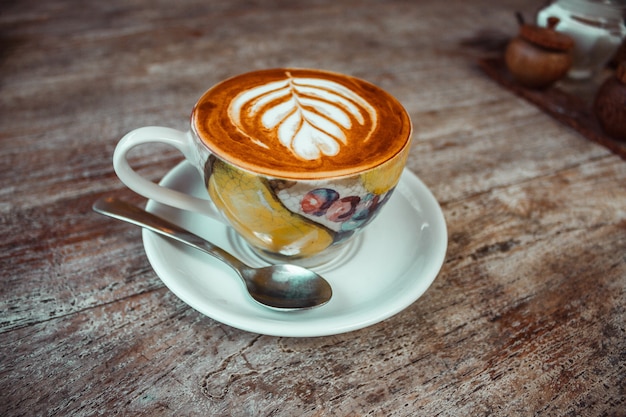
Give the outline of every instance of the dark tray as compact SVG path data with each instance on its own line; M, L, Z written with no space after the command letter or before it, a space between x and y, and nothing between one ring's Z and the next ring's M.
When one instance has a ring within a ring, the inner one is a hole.
M617 140L605 134L595 117L592 110L593 99L597 86L591 85L586 86L582 84L568 86L562 83L557 83L554 87L544 90L535 90L526 88L513 80L502 58L481 58L478 62L483 71L500 85L533 104L560 122L573 128L589 139L605 147L626 161L626 143Z

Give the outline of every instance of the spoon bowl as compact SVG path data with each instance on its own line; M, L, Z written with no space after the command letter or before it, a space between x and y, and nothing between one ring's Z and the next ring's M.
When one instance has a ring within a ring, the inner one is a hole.
M213 256L227 264L236 271L245 284L247 291L254 300L267 307L283 311L307 309L324 305L332 298L332 289L329 283L322 277L313 271L296 265L288 264L271 265L258 268L252 267L244 263L228 252L217 246L171 222L130 204L112 197L105 197L96 201L93 206L93 210L104 215L142 227L190 246Z

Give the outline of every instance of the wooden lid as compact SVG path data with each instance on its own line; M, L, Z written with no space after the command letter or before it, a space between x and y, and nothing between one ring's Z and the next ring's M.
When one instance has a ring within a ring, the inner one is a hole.
M568 51L572 49L574 45L574 40L569 36L554 29L559 22L559 19L555 17L550 17L548 20L548 27L543 27L527 24L522 24L520 27L520 36L530 42L534 44L542 47L559 51Z

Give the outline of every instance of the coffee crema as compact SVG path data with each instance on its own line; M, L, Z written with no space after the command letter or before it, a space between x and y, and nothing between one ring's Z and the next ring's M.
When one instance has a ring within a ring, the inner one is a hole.
M201 97L192 113L192 126L195 132L212 153L230 163L247 170L269 176L290 179L320 179L355 174L383 164L404 150L409 144L412 126L408 115L402 105L393 97L380 88L360 79L326 71L302 69L272 69L252 72L234 77L220 83L210 89Z

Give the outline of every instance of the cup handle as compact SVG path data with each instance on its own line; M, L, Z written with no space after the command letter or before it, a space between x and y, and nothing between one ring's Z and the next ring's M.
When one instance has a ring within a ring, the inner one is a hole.
M193 140L189 136L192 132L184 132L174 129L163 127L149 126L136 129L128 133L119 141L114 152L113 159L114 170L122 182L132 190L150 199L179 209L192 211L204 214L218 220L223 221L221 216L211 200L199 198L157 184L139 175L128 163L127 154L133 148L142 144L153 143L163 143L175 147L193 164L196 157L193 151Z

